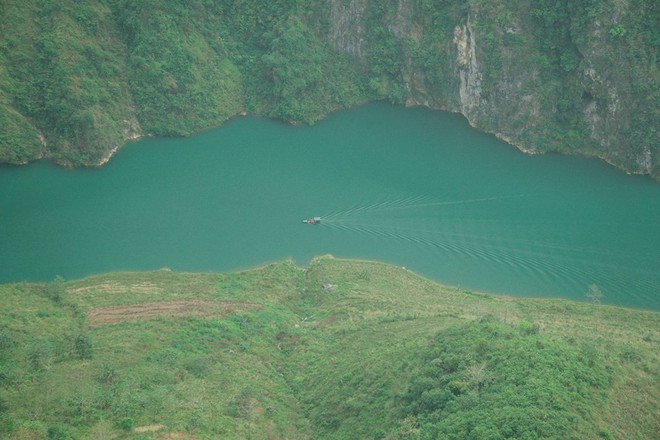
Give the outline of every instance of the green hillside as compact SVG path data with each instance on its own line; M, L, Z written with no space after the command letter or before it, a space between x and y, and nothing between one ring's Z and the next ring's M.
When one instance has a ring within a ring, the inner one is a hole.
M65 282L59 278L46 285L22 283L0 286L3 310L0 316L0 437L11 439L434 439L649 439L660 431L659 313L588 303L492 296L439 285L399 267L325 257L312 261L306 270L286 261L243 272L224 274L187 274L164 270L148 273L116 273Z
M660 77L657 58L660 46L660 7L657 1L573 0L401 0L397 2L357 0L225 0L221 1L87 0L4 0L0 6L0 162L21 163L45 157L69 166L104 164L125 141L151 135L188 135L245 112L300 123L314 123L330 112L369 100L385 99L398 104L419 105L462 113L474 126L532 152L556 151L600 157L629 172L660 177Z

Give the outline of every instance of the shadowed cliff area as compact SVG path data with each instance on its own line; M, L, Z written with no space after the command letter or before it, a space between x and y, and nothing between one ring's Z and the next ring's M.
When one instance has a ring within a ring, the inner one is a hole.
M314 123L328 113L369 100L385 99L395 103L425 106L462 113L476 128L492 133L528 152L557 152L597 156L629 172L660 177L658 126L660 91L657 57L660 44L660 6L654 1L623 2L616 0L527 0L478 2L469 0L400 0L396 2L357 0L309 1L188 1L85 0L81 1L11 0L0 4L0 161L18 164L44 157L69 166L102 164L126 141L149 135L181 136L220 124L228 118L245 112L301 123Z

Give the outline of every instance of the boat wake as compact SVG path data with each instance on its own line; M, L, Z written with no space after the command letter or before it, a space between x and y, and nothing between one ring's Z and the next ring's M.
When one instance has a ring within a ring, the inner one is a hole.
M370 216L374 214L385 213L391 211L411 211L416 209L454 205L463 205L490 202L523 197L523 194L515 195L498 196L442 201L435 201L427 196L419 196L379 202L367 205L358 206L344 210L330 211L323 216L324 219L339 221L355 218L357 216Z
M636 267L647 267L646 261L636 265L636 255L622 255L620 249L580 245L566 233L577 226L582 227L561 219L534 223L537 227L530 229L524 220L511 220L510 216L500 215L503 203L522 197L522 195L510 195L440 201L421 196L385 201L329 212L322 216L324 226L332 230L357 234L368 240L393 242L417 248L419 255L428 255L436 261L446 261L448 257L456 264L484 267L503 273L511 273L511 278L515 279L515 273L556 286L563 292L581 291L597 280L603 291L615 292L628 289L631 281L618 270L623 263L631 269L625 272L640 272L636 282L647 284L641 289L653 290L654 278L645 268L636 271ZM500 210L490 210L498 205Z

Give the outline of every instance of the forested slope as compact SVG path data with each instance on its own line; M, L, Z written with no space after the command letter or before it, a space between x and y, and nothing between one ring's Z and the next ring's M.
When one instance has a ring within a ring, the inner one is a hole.
M46 156L68 166L101 164L125 141L147 135L185 135L219 124L231 116L245 112L311 124L329 112L374 99L462 112L475 127L495 134L530 152L556 151L598 156L628 171L660 176L659 144L660 92L657 58L660 45L660 7L656 1L544 0L485 1L462 0L400 0L396 2L357 0L308 1L292 0L158 1L150 0L5 0L0 7L0 161L20 163Z

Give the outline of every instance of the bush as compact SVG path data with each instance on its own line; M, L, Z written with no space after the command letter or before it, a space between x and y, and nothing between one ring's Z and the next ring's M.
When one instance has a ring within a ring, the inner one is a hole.
M56 276L47 286L47 295L49 299L51 299L54 303L59 304L62 300L65 293L64 279L60 276Z
M190 359L185 362L185 369L197 378L201 378L207 375L211 366L213 365L212 359L206 356L199 356L194 358Z
M11 349L15 344L13 333L8 329L0 329L0 354Z
M91 339L86 334L80 334L75 337L74 342L74 351L80 359L91 359L93 350L92 343Z
M120 419L117 425L120 429L127 431L132 431L134 426L134 421L133 419L129 417L125 417L125 418Z
M112 384L116 382L119 376L117 370L113 367L105 363L101 365L100 370L98 377L99 382L104 383L102 384L108 385Z
M36 372L42 371L49 367L53 360L53 353L52 346L45 342L38 341L33 343L27 353L27 360L30 368Z
M533 335L538 333L540 329L539 325L530 323L524 320L521 320L518 326L519 330L522 335Z
M67 440L71 438L70 434L68 432L62 424L58 424L49 427L47 431L47 435L49 440Z

